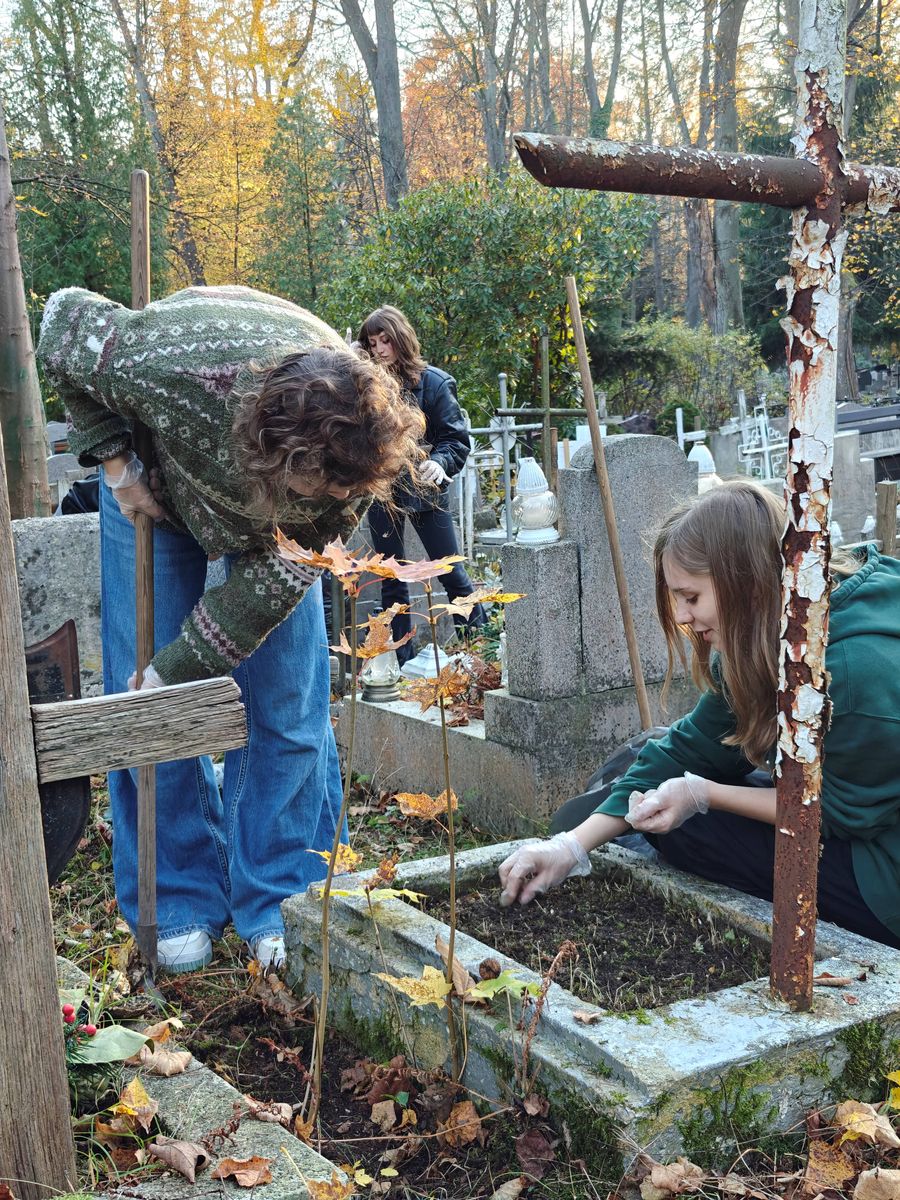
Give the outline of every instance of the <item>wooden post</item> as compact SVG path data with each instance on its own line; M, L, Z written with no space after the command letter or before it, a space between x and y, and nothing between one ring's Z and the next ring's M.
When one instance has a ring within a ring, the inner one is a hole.
M0 437L0 831L0 1058L0 1184L7 1183L18 1200L45 1200L49 1194L76 1190L76 1174L50 907L47 885L36 766L25 668L24 643L6 478Z
M154 977L157 965L156 852L156 767L151 763L138 768L137 802L138 848L138 920L136 931L137 944ZM136 673L139 681L154 655L154 621L153 520L147 514L137 513L135 521L136 601ZM149 185L149 174L142 170L134 170L131 177L131 243L132 307L139 310L145 307L150 297ZM152 461L152 441L149 430L140 423L134 423L133 436L135 452L149 471Z
M550 391L549 370L549 335L545 329L541 335L541 391L543 414L542 447L544 473L552 489L553 463L551 441Z
M620 606L624 634L628 651L642 730L651 729L652 722L630 602L615 514L613 497L607 471L598 414L588 360L576 282L573 276L566 276L565 281L582 382L587 418L590 429L594 460Z
M876 522L875 535L881 545L881 553L892 557L897 555L897 519L898 485L897 481L882 481L876 485Z

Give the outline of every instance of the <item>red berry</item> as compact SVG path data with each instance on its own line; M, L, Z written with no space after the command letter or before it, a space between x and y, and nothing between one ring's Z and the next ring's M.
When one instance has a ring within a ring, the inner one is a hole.
M85 1034L89 1037L93 1037L97 1032L97 1028L94 1024L90 1023L83 1026L83 1030Z
M69 1017L75 1014L75 1007L71 1004L67 1003L62 1006L62 1013L64 1017Z
M64 1014L64 1022L70 1025L75 1022L75 1016L74 1012Z

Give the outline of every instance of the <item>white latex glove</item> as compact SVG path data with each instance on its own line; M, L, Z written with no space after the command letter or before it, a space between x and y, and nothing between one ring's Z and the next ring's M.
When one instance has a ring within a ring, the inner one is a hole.
M692 816L706 813L709 808L709 780L686 771L683 776L666 780L659 788L645 793L633 792L629 798L629 812L624 819L637 830L649 833L664 834L679 827Z
M134 673L129 677L127 686L129 691L144 690L148 690L165 686L164 682L152 665L148 665L144 672L142 681L139 689L137 683L137 672Z
M536 895L541 894L573 875L585 876L592 872L589 855L574 834L566 831L540 843L518 847L499 867L499 876L503 889L499 902L504 908L517 900L524 905Z
M424 482L436 485L440 485L450 478L440 464L434 460L429 458L424 461L418 468L419 477Z
M112 491L121 512L133 524L137 512L144 512L155 521L163 520L167 515L165 510L154 497L149 485L147 474L141 462L132 451L120 474L112 474L108 468L104 466L104 480Z

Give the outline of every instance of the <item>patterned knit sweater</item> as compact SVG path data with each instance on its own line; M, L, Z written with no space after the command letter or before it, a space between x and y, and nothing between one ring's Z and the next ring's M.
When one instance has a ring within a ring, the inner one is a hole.
M338 335L310 313L286 301L242 287L188 288L135 312L84 289L70 288L53 293L46 304L37 354L65 404L71 424L70 445L84 466L97 464L131 447L129 421L137 418L149 427L164 482L163 502L176 526L191 533L211 558L227 553L237 556L226 584L207 590L183 625L179 639L157 651L152 664L166 684L228 674L292 611L320 572L284 563L275 552L274 528L255 517L234 456L231 429L235 406L253 374L249 365L274 363L288 353L322 344L343 345ZM305 547L319 549L336 536L346 539L358 524L367 501L298 499L277 517L282 529Z

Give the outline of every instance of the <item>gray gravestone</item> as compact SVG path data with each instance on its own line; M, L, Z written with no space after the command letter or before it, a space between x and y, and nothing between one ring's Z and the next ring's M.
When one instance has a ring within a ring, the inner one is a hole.
M631 606L645 678L649 681L664 678L667 664L666 644L656 617L655 590L652 566L652 547L656 532L672 507L696 495L697 483L696 467L688 461L674 440L653 435L619 435L605 439L604 447ZM630 685L632 676L591 446L578 449L569 468L559 472L560 530L563 536L578 543L580 554L581 621L584 686L589 693Z

